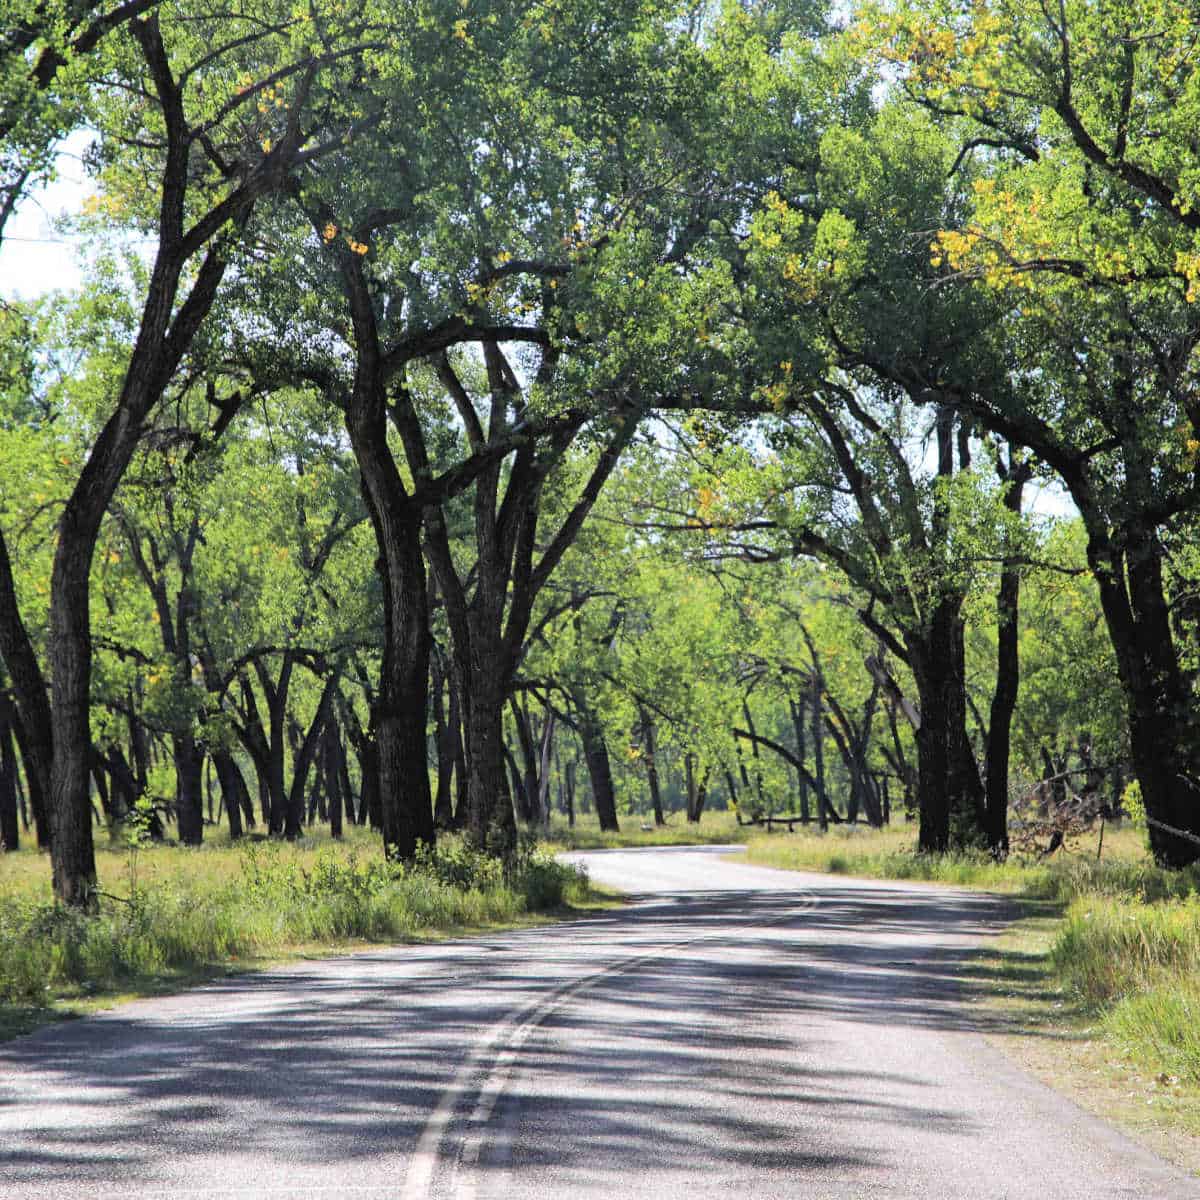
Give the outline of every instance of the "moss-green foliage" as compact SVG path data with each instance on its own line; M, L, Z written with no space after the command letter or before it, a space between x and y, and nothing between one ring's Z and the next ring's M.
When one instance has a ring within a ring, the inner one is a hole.
M271 956L302 944L334 945L354 940L394 941L427 933L513 922L527 913L552 909L583 893L585 876L527 848L507 870L498 862L450 839L409 866L327 850L313 856L297 855L275 844L251 844L241 853L239 869L214 882L208 876L175 874L139 887L123 900L106 896L96 917L70 911L47 900L13 892L0 899L0 1002L37 1007L55 998L122 989L133 983L250 957Z

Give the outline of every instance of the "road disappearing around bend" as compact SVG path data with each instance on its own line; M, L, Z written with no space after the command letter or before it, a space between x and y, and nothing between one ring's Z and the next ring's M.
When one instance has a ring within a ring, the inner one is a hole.
M53 1027L0 1047L0 1195L8 1200L178 1197L511 1200L643 1197L659 1200L802 1198L806 1200L1087 1200L1200 1197L1199 1185L1012 1066L984 1037L989 1017L960 987L981 945L1013 916L1003 899L936 887L780 872L725 861L726 851L690 847L577 854L594 878L634 896L627 908L541 929L308 962L114 1010L102 1016Z

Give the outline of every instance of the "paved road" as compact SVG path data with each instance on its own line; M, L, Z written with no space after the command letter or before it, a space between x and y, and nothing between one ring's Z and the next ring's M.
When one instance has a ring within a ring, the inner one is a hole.
M637 894L630 909L567 925L426 947L403 947L237 979L48 1030L0 1047L0 1197L352 1198L365 1200L676 1197L1033 1200L1200 1197L1200 1187L1018 1071L986 1043L957 980L972 967L979 944L1009 916L1001 900L928 888L778 872L727 863L711 848L606 852L581 856L596 878Z

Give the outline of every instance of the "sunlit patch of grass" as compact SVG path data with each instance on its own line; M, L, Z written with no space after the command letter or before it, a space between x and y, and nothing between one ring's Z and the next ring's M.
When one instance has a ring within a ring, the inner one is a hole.
M574 826L569 826L565 820L556 815L543 842L547 849L555 851L609 849L644 847L744 843L758 832L757 826L739 826L733 811L714 811L702 813L700 822L688 823L683 813L670 813L664 826L654 826L652 817L621 815L619 832L600 831L595 814L580 814Z
M1140 835L1131 829L1107 832L1103 857L1098 860L1089 853L1060 854L1045 860L1023 860L1014 856L999 864L984 852L929 855L916 852L916 831L910 826L895 826L880 830L846 825L834 827L824 834L809 830L768 835L758 831L746 842L746 862L786 869L949 884L1065 902L1079 895L1094 893L1137 896L1147 899L1184 895L1196 889L1200 875L1166 872L1154 866L1141 843Z
M1179 1079L1194 1088L1200 1087L1200 982L1194 977L1165 976L1160 983L1123 998L1103 1017L1102 1026L1105 1032L1129 1059L1144 1065L1167 1086Z
M1052 952L1052 961L1067 986L1089 1005L1098 1006L1142 992L1156 992L1164 982L1195 982L1200 976L1200 896L1149 903L1097 894L1079 898L1070 905Z

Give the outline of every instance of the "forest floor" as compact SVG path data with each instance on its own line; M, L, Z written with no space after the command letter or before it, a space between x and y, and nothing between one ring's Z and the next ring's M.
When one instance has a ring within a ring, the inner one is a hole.
M424 942L551 923L620 902L540 851L505 880L495 864L467 853L452 840L434 857L399 876L385 867L374 832L351 826L339 842L323 834L288 844L254 837L234 845L220 832L198 849L165 844L141 847L97 846L97 865L101 895L99 916L85 920L52 905L48 856L30 848L0 856L0 1042L50 1023L93 1013L134 998L169 995L211 980L262 970L286 962L405 942Z

